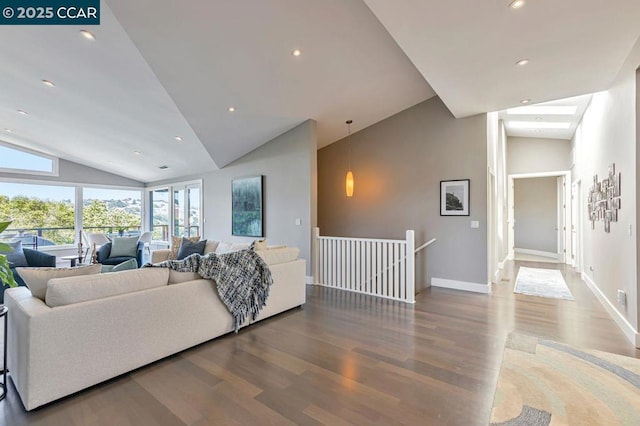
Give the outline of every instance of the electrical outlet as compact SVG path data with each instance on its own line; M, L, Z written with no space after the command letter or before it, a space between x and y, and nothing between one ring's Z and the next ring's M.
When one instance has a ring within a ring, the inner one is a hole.
M592 273L594 270L593 266L589 266L589 269Z
M626 306L626 293L622 290L617 290L617 298L618 304L622 306Z
M298 226L301 226L301 219L299 218L295 220L295 224Z

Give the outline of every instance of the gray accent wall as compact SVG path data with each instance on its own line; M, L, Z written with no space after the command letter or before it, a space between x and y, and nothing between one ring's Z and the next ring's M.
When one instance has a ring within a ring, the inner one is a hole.
M483 284L487 284L487 121L485 115L456 119L437 96L351 135L351 140L343 139L318 151L318 219L321 235L353 237L404 239L406 229L416 230L416 247L433 237L438 241L416 256L416 288L423 288L429 285L432 277ZM440 217L440 180L471 179L470 217ZM345 185L349 147L351 151L351 162L355 183L354 197L346 198ZM471 220L480 221L480 229L470 229ZM358 130L358 123L354 121L353 130Z
M223 168L206 174L187 176L179 179L149 183L147 187L153 187L197 179L203 179L204 216L203 238L221 241L251 242L256 238L231 236L231 183L234 178L259 175L264 175L264 229L268 244L282 244L301 248L300 257L307 260L307 275L311 277L311 237L312 229L315 225L316 209L316 164L317 138L316 121L308 120L293 129L279 136ZM301 219L301 225L296 225L296 219Z
M514 240L515 248L542 251L555 254L558 250L558 177L541 177L535 178L514 179Z
M5 179L18 179L57 182L104 185L136 187L144 187L144 183L100 170L69 161L61 159L59 161L59 176L53 176L35 175L12 173L4 173L0 172L0 180Z
M514 137L507 137L507 168L508 174L515 174L549 172L564 171L571 169L571 140L536 138Z

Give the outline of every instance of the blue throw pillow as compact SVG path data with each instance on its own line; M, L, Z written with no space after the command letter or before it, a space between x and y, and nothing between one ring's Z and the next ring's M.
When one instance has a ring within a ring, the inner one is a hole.
M0 254L6 255L7 259L10 264L11 268L22 267L27 267L29 266L22 247L22 241L15 242L7 243L12 249L12 251L6 252L0 251Z
M110 253L109 258L122 257L136 257L138 241L139 237L123 237L121 238L117 237L113 239Z
M202 240L194 243L187 239L183 237L181 244L176 260L182 260L187 257L193 254L199 254L203 256L207 240Z

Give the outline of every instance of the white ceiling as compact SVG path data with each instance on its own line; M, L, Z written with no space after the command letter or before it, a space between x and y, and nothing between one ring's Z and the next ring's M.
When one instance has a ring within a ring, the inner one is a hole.
M191 169L195 172L214 169L216 165L174 103L109 10L103 3L101 13L102 26L89 28L96 36L95 42L83 38L76 26L0 26L0 56L3 64L0 68L0 139L9 142L141 181L150 181L187 175ZM51 88L41 83L44 78L53 82L57 87ZM180 144L173 138L179 134L184 140ZM158 165L170 165L168 170L159 170ZM27 116L17 113L17 108L28 112ZM134 155L135 150L141 151L141 155ZM7 133L5 127L13 132Z
M364 0L457 118L519 105L523 98L535 103L607 90L640 35L640 0L527 0L523 8L515 10L508 7L511 0L459 0L453 1L431 0ZM514 63L527 57L531 62L523 67L516 67Z
M345 119L353 119L355 132L435 95L432 86L456 117L520 106L520 99L532 99L531 104L608 89L640 33L640 0L527 0L523 9L511 10L507 0L315 0L247 0L243 1L111 0L101 3L102 25L89 28L98 37L94 42L83 39L74 26L0 26L0 59L0 139L145 182L200 173L221 167L309 118L318 121L319 148L346 136ZM530 58L528 66L515 67L516 60ZM42 78L56 82L55 89L42 85ZM303 49L300 58L290 54L294 48ZM17 114L16 109L29 111L28 117ZM229 113L227 107L234 106L237 112ZM173 140L179 134L184 142ZM158 170L165 163L170 169Z
M504 121L506 130L507 136L538 138L565 139L568 140L572 139L576 129L582 118L591 100L592 95L584 95L576 97L532 105L529 109L529 106L524 106L517 107L511 110L504 110L499 112L499 117ZM535 125L549 123L568 123L569 127L565 129L520 129L514 128L513 122L528 123ZM564 107L566 106L575 107L575 113L571 114L556 114L534 113L522 114L522 112L534 112L530 108L542 107Z

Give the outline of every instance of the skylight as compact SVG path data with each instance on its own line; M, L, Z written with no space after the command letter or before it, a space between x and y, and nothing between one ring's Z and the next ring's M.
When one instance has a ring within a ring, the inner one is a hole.
M0 143L0 171L16 173L38 174L57 175L58 159L23 148L19 148L5 143Z
M574 115L577 111L577 106L552 106L534 105L532 106L527 106L507 109L507 114L510 115Z
M546 122L538 121L534 122L524 121L509 121L506 125L512 129L569 129L572 123L566 122Z

